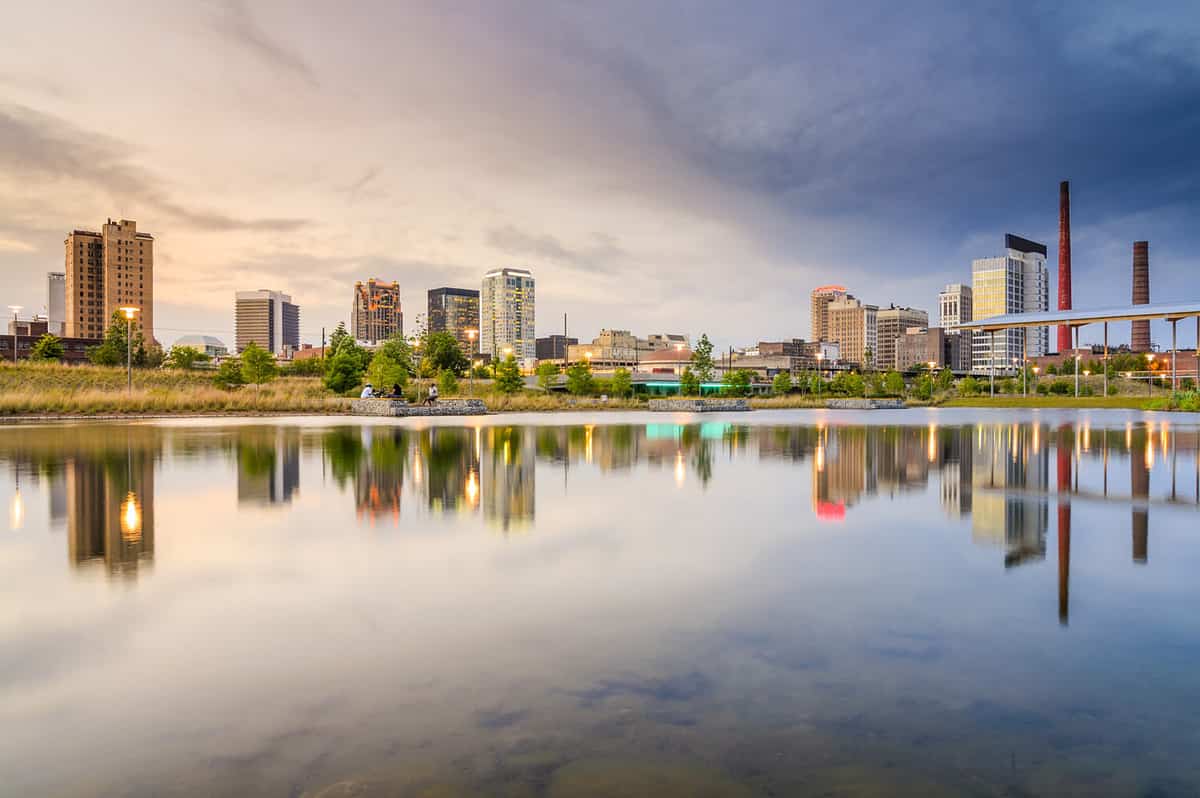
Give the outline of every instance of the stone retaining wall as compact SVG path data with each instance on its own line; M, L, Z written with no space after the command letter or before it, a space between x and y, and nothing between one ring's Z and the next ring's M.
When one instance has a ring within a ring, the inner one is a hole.
M651 399L648 404L649 411L666 412L721 412L748 411L752 409L748 400L743 398L723 398L709 399L687 398Z
M401 400L385 399L356 399L351 401L351 414L358 415L400 417L448 416L478 415L487 414L487 408L481 399L455 399L439 400L431 406L416 404L411 404Z
M827 399L825 405L829 409L847 409L858 410L881 409L903 409L907 406L902 399L858 398L850 398L848 399Z

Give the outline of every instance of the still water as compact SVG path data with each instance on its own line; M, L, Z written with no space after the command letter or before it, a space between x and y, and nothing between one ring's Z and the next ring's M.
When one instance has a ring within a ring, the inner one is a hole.
M1076 414L961 411L762 412L707 418L631 414L508 416L434 425L325 419L0 427L0 499L8 517L0 536L0 794L9 795L457 796L1196 795L1200 792L1200 431L1189 416L1111 412Z

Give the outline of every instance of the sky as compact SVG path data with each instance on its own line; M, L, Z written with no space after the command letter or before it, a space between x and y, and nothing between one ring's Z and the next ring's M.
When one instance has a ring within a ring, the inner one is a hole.
M55 1L8 8L0 35L0 302L39 311L46 305L44 272L63 269L63 238L73 228L96 229L108 218L130 218L156 237L156 333L164 345L195 331L232 341L234 291L261 288L288 291L301 307L302 339L311 342L348 316L355 279L399 280L407 326L425 311L427 288L478 286L485 271L501 266L528 267L537 279L537 333L562 331L589 341L602 327L710 335L720 347L809 335L808 293L816 285L837 281L868 302L934 308L943 284L970 281L971 259L1001 254L1006 231L1047 243L1052 275L1056 269L1058 182L1072 181L1074 305L1091 308L1129 302L1132 241L1150 240L1152 299L1200 299L1200 7L1184 2L853 2L530 2L105 2ZM1170 343L1163 325L1155 325L1156 342Z

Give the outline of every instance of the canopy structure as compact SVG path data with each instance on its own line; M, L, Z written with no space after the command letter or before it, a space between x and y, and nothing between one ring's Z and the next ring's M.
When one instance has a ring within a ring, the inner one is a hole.
M989 332L1015 328L1061 325L1076 327L1096 323L1123 321L1166 319L1173 322L1190 317L1200 317L1200 300L1191 302L1147 304L1098 309L1051 311L1044 312L1000 315L961 324L960 328Z
M1082 309L999 315L961 324L958 328L990 334L994 345L995 333L1010 329L1060 325L1069 326L1074 333L1076 351L1078 347L1078 329L1083 326L1099 323L1104 325L1104 335L1105 361L1108 356L1108 323L1121 321L1164 320L1171 322L1172 331L1171 379L1173 388L1178 388L1177 351L1177 323L1181 320L1194 317L1197 321L1198 355L1200 355L1200 301L1145 304L1096 309ZM1079 395L1078 360L1076 356L1076 395ZM1106 393L1108 376L1107 368L1103 371ZM994 393L994 361L991 368Z

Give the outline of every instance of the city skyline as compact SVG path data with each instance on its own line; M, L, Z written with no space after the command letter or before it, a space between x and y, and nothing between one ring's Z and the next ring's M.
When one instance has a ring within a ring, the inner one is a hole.
M21 6L8 22L25 33L0 55L0 203L0 294L36 312L45 302L37 275L60 270L62 232L114 215L137 220L158 238L155 303L163 342L194 331L232 339L227 296L238 289L284 284L306 311L302 338L311 342L345 316L344 284L376 274L402 282L404 302L420 308L424 290L441 285L474 285L480 273L503 265L539 274L541 316L555 329L564 311L581 340L610 326L706 331L720 345L804 335L808 290L830 280L873 288L871 300L929 309L943 284L965 281L968 264L1008 229L1038 241L1055 242L1058 181L1071 179L1075 307L1113 304L1105 290L1127 284L1130 242L1152 242L1155 296L1192 296L1187 277L1197 269L1195 121L1180 112L1200 94L1200 69L1191 46L1199 25L1184 3L1156 3L1135 13L1114 3L982 10L764 3L756 14L732 15L712 6L603 8L493 5L464 18L438 6L373 6L361 14L237 3L144 10L133 31L122 14L98 15L85 5ZM78 18L90 19L94 36L65 52L49 45ZM89 88L98 84L124 87L119 105Z

